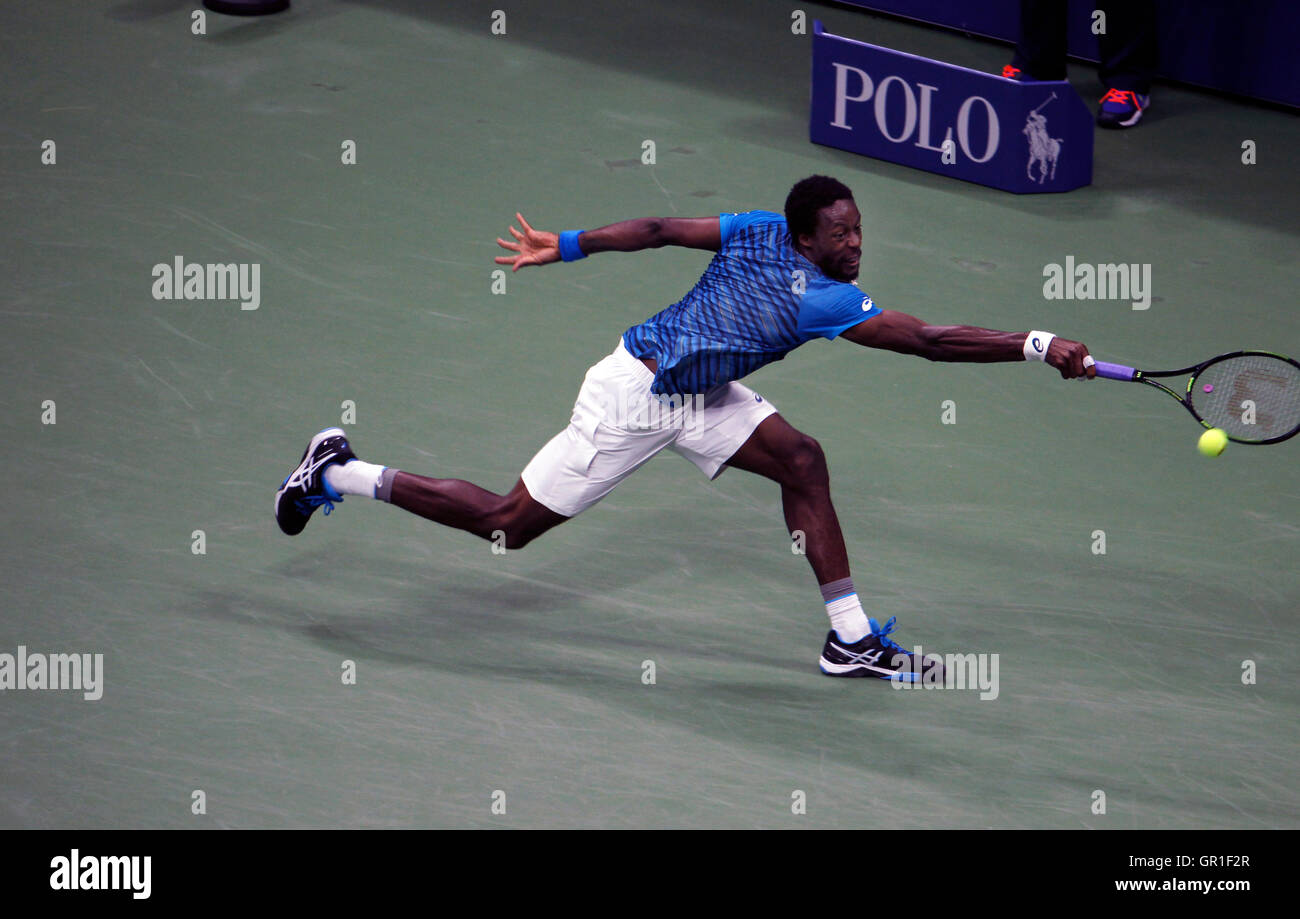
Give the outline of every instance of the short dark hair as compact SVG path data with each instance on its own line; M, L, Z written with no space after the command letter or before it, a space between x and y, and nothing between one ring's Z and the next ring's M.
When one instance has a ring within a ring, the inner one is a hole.
M847 186L832 177L820 175L813 175L796 183L789 192L785 204L785 215L790 234L796 242L801 235L812 235L816 230L818 212L824 208L844 199L853 200L853 194Z

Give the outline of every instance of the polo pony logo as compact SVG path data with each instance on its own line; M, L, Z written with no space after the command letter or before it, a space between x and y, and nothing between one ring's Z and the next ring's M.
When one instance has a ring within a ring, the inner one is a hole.
M1047 131L1047 120L1039 111L1058 97L1054 91L1049 98L1029 113L1023 132L1026 136L1029 144L1029 159L1027 165L1027 174L1029 179L1041 185L1047 177L1054 179L1057 160L1061 150L1062 138L1052 138ZM1034 167L1038 163L1038 174L1035 178Z

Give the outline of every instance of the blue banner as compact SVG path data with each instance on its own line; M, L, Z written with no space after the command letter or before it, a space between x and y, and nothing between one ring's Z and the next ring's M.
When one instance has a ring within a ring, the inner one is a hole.
M1066 81L1025 83L825 33L819 20L814 22L810 138L813 142L1016 193L1065 192L1091 183L1094 116Z
M1190 3L1185 0L1155 0L1159 74L1170 79L1300 107L1300 70L1294 63L1295 37L1300 30L1300 5L1291 0L1235 0L1229 3ZM1020 14L1018 0L881 0L843 0L850 4L1016 43ZM1068 53L1090 61L1098 60L1098 42L1090 28L1095 4L1089 0L1068 0Z

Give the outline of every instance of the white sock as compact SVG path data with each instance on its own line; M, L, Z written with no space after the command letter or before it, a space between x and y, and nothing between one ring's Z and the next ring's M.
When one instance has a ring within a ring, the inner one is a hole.
M867 619L856 592L825 603L832 627L843 641L849 644L855 643L871 632Z
M331 464L325 471L325 481L329 486L342 495L356 495L374 498L380 477L387 467L368 463L355 459L343 464Z

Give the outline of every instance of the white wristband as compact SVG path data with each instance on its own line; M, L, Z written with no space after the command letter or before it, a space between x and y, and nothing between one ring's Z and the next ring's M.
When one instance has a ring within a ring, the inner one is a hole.
M1023 352L1026 360L1037 361L1045 361L1050 343L1056 336L1049 332L1036 330L1028 333L1023 348Z

